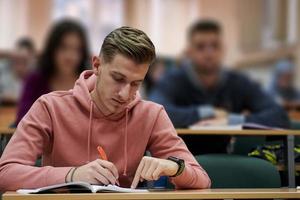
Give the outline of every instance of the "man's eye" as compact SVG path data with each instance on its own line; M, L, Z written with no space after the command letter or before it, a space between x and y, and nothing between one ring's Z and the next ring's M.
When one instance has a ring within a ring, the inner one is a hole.
M131 85L134 87L137 87L141 84L139 83L132 83Z
M122 82L125 81L121 78L113 77L114 80L118 82Z

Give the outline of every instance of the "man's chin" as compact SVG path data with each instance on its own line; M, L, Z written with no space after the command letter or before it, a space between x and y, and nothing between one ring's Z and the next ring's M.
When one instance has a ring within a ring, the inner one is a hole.
M126 107L120 106L111 105L113 106L109 107L109 112L110 110L111 114L118 114L125 111Z
M213 66L206 66L208 67L204 67L198 68L198 69L197 71L201 74L207 75L211 75L215 74L219 72L220 68Z

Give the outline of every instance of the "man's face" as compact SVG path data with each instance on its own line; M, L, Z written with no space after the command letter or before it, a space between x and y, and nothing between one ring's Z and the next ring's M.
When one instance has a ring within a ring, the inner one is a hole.
M96 90L95 89L97 101L100 101L105 110L106 114L119 113L124 111L127 105L133 100L138 89L144 79L149 67L149 63L138 64L132 60L120 54L116 54L111 62L104 62L102 58L97 57L93 57L93 66L94 72L97 77Z
M212 32L206 32L202 33L198 32L200 33L195 33L192 37L189 42L188 49L188 55L191 60L196 67L197 71L204 74L209 74L216 73L219 69L221 65L223 57L223 50L221 38L220 34L219 34Z
M291 70L291 72L287 72L280 75L278 79L278 84L279 88L283 89L287 89L292 87L293 84L294 74Z

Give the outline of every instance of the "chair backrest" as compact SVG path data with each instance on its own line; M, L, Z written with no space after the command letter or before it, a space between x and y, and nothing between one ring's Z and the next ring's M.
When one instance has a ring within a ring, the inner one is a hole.
M256 158L244 156L237 155L219 154L208 154L196 156L196 159L199 163L207 172L211 179L212 183L212 188L276 188L281 187L281 182L279 173L274 165L264 160Z
M233 147L233 154L244 155L248 155L249 152L253 149L260 145L264 145L266 142L265 136L237 136L236 138L235 136L235 141Z
M291 129L294 130L300 130L300 121L292 120L291 121Z

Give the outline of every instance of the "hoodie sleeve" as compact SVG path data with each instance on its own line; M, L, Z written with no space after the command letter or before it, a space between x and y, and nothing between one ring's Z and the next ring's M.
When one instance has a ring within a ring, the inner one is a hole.
M54 184L63 183L65 176L72 167L53 167L49 166L39 167L34 167L37 158L47 151L50 152L52 147L51 141L52 135L51 118L42 96L34 103L32 107L19 124L13 136L7 146L0 160L0 191L16 190L22 188L36 188Z
M148 146L148 150L150 151L152 156L159 158L166 159L170 156L174 156L183 159L185 162L185 168L182 174L174 178L170 178L172 183L179 189L190 188L188 189L197 188L209 188L211 183L209 177L205 171L198 163L193 156L189 151L187 147L181 138L177 135L176 131L171 122L165 110L162 107L158 115L151 134L150 139Z

